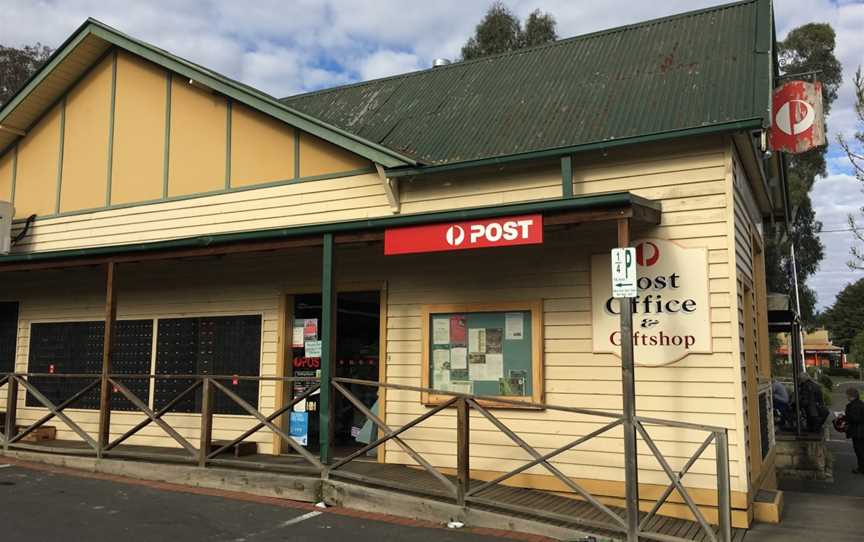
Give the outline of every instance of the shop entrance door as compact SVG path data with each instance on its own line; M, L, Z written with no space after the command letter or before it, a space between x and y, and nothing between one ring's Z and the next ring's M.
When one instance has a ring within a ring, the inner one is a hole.
M379 380L380 322L380 291L359 291L337 293L336 345L332 371L332 376L375 381ZM321 294L316 293L293 295L293 322L291 340L290 370L284 372L296 377L320 375ZM373 432L371 422L342 395L333 393L333 416L331 444L333 457L344 457L369 442ZM291 414L288 424L294 438L312 452L319 451L319 396L315 395ZM345 385L368 407L377 413L378 389L370 386ZM302 394L306 387L303 383L294 383L289 398ZM305 429L305 439L301 436Z

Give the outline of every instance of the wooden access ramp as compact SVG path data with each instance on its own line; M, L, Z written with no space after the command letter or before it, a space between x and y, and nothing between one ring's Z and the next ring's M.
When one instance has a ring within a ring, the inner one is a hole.
M515 516L529 520L541 522L594 536L599 540L626 541L626 535L614 529L614 524L601 512L587 502L544 491L500 485L496 485L483 492L481 498L472 499L470 506L487 511ZM416 495L445 502L450 498L444 491L428 490L435 487L436 480L422 469L401 465L382 464L373 462L352 462L344 471L331 473L332 478L400 493ZM657 535L654 540L671 540L678 539L707 542L712 540L696 521L654 515L645 526L645 530ZM746 533L746 529L733 529L733 542L740 542ZM471 479L471 487L478 487L485 482ZM624 508L610 507L615 511L624 514ZM448 476L454 483L457 478ZM648 514L642 513L642 519Z
M306 391L271 412L263 412L236 393L228 382L243 380L280 380L291 383L301 378L224 375L189 375L190 386L162 407L154 410L126 384L137 379L161 379L167 375L108 375L101 378L145 417L117 438L101 424L99 435L92 435L66 411L101 382L95 374L74 375L13 373L0 376L0 387L7 387L6 429L1 441L4 451L24 450L108 460L178 463L205 471L208 467L288 473L314 483L322 491L335 482L359 488L375 488L381 499L392 503L407 495L450 510L457 516L476 510L495 512L501 518L520 517L609 540L677 542L687 541L732 542L744 534L732 528L727 432L726 428L636 416L633 421L638 435L670 482L648 512L608 505L563 472L555 462L558 456L625 423L619 413L472 395L417 387L344 378L330 378L330 386L375 425L375 440L344 457L327 461L300 445L277 423L277 419L320 387L320 382L311 382ZM490 403L535 408L599 419L598 428L551 451L539 450L509 428L489 407ZM471 478L472 418L485 420L533 459L488 481ZM389 426L351 391L357 386L436 393L446 399L402 426ZM405 432L438 414L456 411L456 469L446 469L433 464L413 447ZM709 523L682 481L700 457L713 445L715 452L717 498L718 526ZM663 426L703 432L708 435L687 460L674 471L650 433ZM212 441L215 394L233 402L258 423L229 442ZM178 402L197 393L201 396L201 427L198 440L173 428L167 415ZM294 452L288 456L260 455L237 457L231 452L262 428L268 430ZM569 496L508 485L510 479L530 469L543 469L560 483ZM67 428L81 439L73 443L31 444L22 440L50 420ZM172 448L134 447L129 439L149 425L157 426L178 444ZM39 402L48 413L24 428L16 425L19 389ZM398 445L413 465L380 464L369 460L369 454L383 445ZM677 493L695 521L667 518L657 514L672 495ZM77 380L76 392L66 398L42 391L58 389L53 383ZM101 400L102 410L111 410L111 400ZM633 504L641 503L636 486Z

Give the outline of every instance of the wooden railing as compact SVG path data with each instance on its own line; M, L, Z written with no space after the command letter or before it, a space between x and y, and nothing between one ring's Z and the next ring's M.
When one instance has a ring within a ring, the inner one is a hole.
M21 444L20 439L56 417L87 444L85 450L99 457L132 457L144 459L182 461L204 467L213 464L238 464L234 461L217 457L266 427L306 463L300 470L329 478L334 477L453 499L458 506L480 505L567 522L577 522L589 527L626 534L628 538L672 542L685 539L649 530L652 520L676 491L710 541L731 542L731 509L727 429L719 427L636 416L636 429L670 482L651 509L635 522L629 522L624 510L608 506L552 463L553 459L622 425L624 421L622 414L588 409L479 396L411 386L345 378L331 378L331 386L374 424L380 437L345 457L326 465L273 422L320 389L317 379L308 378L214 375L108 375L108 384L146 418L110 442L101 443L63 412L100 385L101 375L16 373L0 375L0 389L7 387L6 431L2 438L3 449L35 448ZM603 521L572 517L486 498L484 494L517 475L539 465L598 512ZM525 441L487 407L488 403L504 406L541 409L595 417L605 422L600 427L549 452L542 453ZM533 459L484 483L471 478L471 411L476 412ZM450 409L456 410L456 476L449 475L434 466L406 441L403 434L425 421ZM443 402L397 428L389 425L349 390L349 385L434 394L447 397ZM438 488L409 486L388 479L350 471L346 467L369 452L392 441L438 482ZM265 415L224 383L239 380L301 382L312 385L291 401ZM682 480L713 443L716 453L717 503L718 519L716 528L707 521ZM706 432L707 436L678 472L674 471L647 430L651 427L668 427ZM215 393L222 393L258 422L232 440L214 448L212 444ZM138 397L123 381L139 379L159 380L163 378L190 380L191 384L157 410L150 409L145 398ZM165 420L165 416L200 389L202 393L199 442L196 447ZM151 424L156 424L186 452L180 455L121 450L117 448ZM33 377L61 378L88 381L80 391L55 405L29 380ZM16 428L20 388L32 395L49 412L19 432Z
M280 427L273 422L321 388L316 379L310 378L241 376L237 375L170 375L120 374L108 375L107 382L114 392L129 401L138 413L143 413L146 418L112 440L100 444L98 436L90 434L63 412L66 408L72 408L101 383L101 375L88 374L28 373L13 373L0 376L0 388L7 387L5 431L0 441L5 449L52 450L50 445L33 446L22 443L22 439L52 419L57 418L89 446L83 452L89 452L98 457L117 457L188 462L203 466L224 461L217 456L248 439L262 429L267 428L304 459L315 473L321 472L323 466L317 458L293 439ZM304 393L266 415L224 384L225 381L271 381L312 383ZM214 449L212 438L214 410L214 397L216 393L224 394L246 414L256 419L258 423L229 442L220 444ZM162 379L188 380L193 382L156 411L149 407L147 398L138 397L123 381L141 379L154 381ZM201 412L185 413L200 416L200 435L197 447L166 421L164 417L201 389ZM155 424L180 446L186 454L131 450L120 450L120 446L151 424ZM90 380L81 390L57 404L48 399L30 379ZM49 412L25 428L18 430L19 392L21 388L36 399ZM81 454L82 450L65 447L57 447L56 451Z
M92 390L97 389L101 381L99 375L85 374L55 374L47 373L43 374L33 373L19 374L9 373L0 380L0 388L6 387L7 395L5 421L5 430L2 443L5 451L12 447L27 447L19 441L37 429L56 417L75 433L90 447L93 452L98 452L98 443L95 438L65 414L64 410L73 406ZM59 404L55 404L30 381L32 377L49 379L90 380L83 388ZM48 413L18 432L17 426L18 396L21 388L35 398L43 407L47 409Z
M727 429L720 427L642 417L636 417L637 431L671 482L648 513L641 516L639 522L628 522L625 514L606 505L552 463L552 459L623 424L625 420L621 414L566 406L510 400L499 397L486 397L411 386L345 378L332 378L332 387L376 425L383 435L349 456L329 466L328 474L391 487L393 483L385 479L373 480L367 475L359 475L341 470L348 464L368 452L392 440L426 471L439 481L444 490L460 506L474 503L571 523L574 518L550 512L483 498L480 494L529 469L540 466L597 510L606 521L596 521L579 517L577 522L590 527L627 534L630 539L658 540L664 542L682 541L686 539L647 530L652 520L674 492L678 493L709 540L713 542L730 542L732 537L730 488ZM486 407L486 403L519 408L535 408L597 417L607 421L601 427L543 455L512 430ZM532 460L489 481L473 485L470 475L470 410L478 413L529 455ZM401 437L405 432L451 407L456 409L457 467L454 481L428 462ZM398 428L390 427L350 392L345 385L363 386L440 395L448 399ZM716 449L716 462L718 524L716 528L709 523L681 480L713 442ZM660 426L708 432L707 437L678 473L673 470L645 427ZM406 488L416 492L418 488Z

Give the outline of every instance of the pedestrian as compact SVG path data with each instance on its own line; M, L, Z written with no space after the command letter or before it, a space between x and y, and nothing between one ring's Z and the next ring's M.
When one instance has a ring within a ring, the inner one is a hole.
M858 474L864 474L864 402L861 401L859 390L853 386L846 389L846 394L849 401L845 409L846 433L847 438L852 440L854 450L857 460L857 468L853 469L853 473Z
M806 417L807 423L807 430L811 433L818 433L821 429L829 413L825 405L820 384L814 381L806 372L802 372L799 379L799 403L801 411Z
M774 379L772 385L772 392L774 408L780 413L781 426L780 429L787 427L791 424L791 418L790 397L785 385L777 379Z

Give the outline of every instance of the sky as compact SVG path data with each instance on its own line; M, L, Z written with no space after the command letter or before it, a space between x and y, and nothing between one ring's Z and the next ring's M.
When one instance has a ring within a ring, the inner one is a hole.
M160 0L0 0L0 43L11 47L37 42L56 47L88 17L94 17L129 34L279 97L429 67L435 57L457 59L460 49L492 0L437 0L431 3L414 0L256 0L252 1ZM829 118L829 175L817 181L812 196L815 212L827 231L845 228L848 213L859 213L864 203L864 193L836 142L837 134L851 135L855 129L852 77L857 66L864 63L864 0L774 0L778 36L781 40L792 28L810 22L830 22L838 35L836 54L844 66L844 82ZM522 19L535 8L555 15L559 36L566 37L722 3L716 0L508 0L504 2ZM826 257L809 284L817 291L819 307L830 306L839 290L864 276L864 272L850 270L846 264L853 238L850 232L822 234Z

